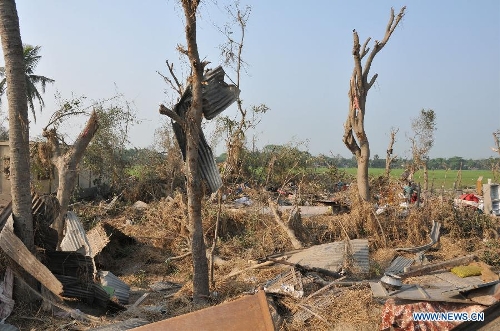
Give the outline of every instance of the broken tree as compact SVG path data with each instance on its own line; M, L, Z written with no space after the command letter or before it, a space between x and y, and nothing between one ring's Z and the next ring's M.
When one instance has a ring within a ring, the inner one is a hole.
M359 37L355 29L353 32L353 38L354 42L352 54L354 59L354 69L350 81L349 93L348 94L350 100L348 117L344 126L344 132L343 141L346 146L356 158L357 164L357 182L359 195L364 201L369 201L370 197L369 193L368 172L370 153L369 141L365 131L364 121L365 115L366 100L368 92L375 82L379 74L375 74L369 81L368 77L372 62L375 56L385 45L404 15L405 8L404 6L396 17L394 14L394 9L391 7L391 13L384 37L381 42L376 40L372 50L367 46L371 38L368 38L361 47L359 41ZM368 54L368 58L362 67L362 60Z
M208 119L212 118L229 106L235 99L234 91L238 89L232 89L233 93L225 94L222 103L226 106L214 107L214 103L220 106L220 100L216 99L210 100L204 96L215 91L208 85L202 86L204 64L200 60L196 37L196 14L200 0L182 0L186 21L186 30L187 50L182 51L188 56L191 65L192 73L190 79L190 85L173 111L162 105L160 107L160 113L165 114L175 121L173 125L175 134L183 152L183 156L186 162L186 168L188 207L188 218L192 240L193 274L193 298L195 302L205 301L209 294L209 281L208 268L202 224L201 202L203 194L202 189L202 177L207 180L210 191L215 192L222 184L212 153L205 140L201 128L203 114ZM207 163L206 168L201 162ZM217 91L217 86L213 86Z
M410 168L410 178L413 178L413 174L421 168L424 170L424 189L428 191L428 173L427 162L429 158L429 152L433 145L434 141L434 133L436 129L436 116L434 110L430 109L422 109L418 117L412 119L411 125L413 132L413 137L408 138L410 139L412 155L413 159Z
M72 192L76 184L77 176L77 169L85 150L89 144L98 128L98 120L96 112L93 111L84 128L72 146L68 146L63 149L60 145L56 130L45 128L42 135L48 140L52 150L52 162L57 169L59 182L57 192L57 196L60 206L60 211L53 223L52 226L58 233L58 248L63 238L64 221Z

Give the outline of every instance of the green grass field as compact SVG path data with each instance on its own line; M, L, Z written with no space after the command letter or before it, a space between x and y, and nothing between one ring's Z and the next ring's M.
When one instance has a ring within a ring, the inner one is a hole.
M453 188L453 184L457 181L458 170L429 170L429 187L433 184L435 189L439 189L443 187L447 189ZM462 170L461 175L461 183L458 188L475 188L477 179L481 176L483 176L483 183L487 183L488 178L493 179L493 172L488 170ZM369 175L374 176L384 175L385 169L377 168L369 168ZM391 172L391 176L395 178L399 178L404 170L402 169L393 169ZM419 171L414 176L414 181L419 182L423 184L423 172ZM357 169L355 168L341 168L349 174L355 176Z

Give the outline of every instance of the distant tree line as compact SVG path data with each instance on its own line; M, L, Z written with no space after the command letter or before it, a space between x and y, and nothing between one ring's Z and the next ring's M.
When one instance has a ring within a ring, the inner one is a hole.
M450 158L436 158L428 160L428 166L429 170L437 170L441 169L446 170L490 170L495 163L500 159L492 157L483 159L468 159L461 157L455 156ZM334 166L338 168L353 168L357 167L356 157L346 158L338 154L337 155L329 156L322 154L315 156L311 155L309 152L296 149L295 153L300 159L308 161L309 166L317 168ZM269 158L268 155L274 151L280 150L284 147L280 145L268 145L260 150L256 150L252 152L254 158L258 158L265 160ZM385 158L381 158L377 153L369 161L369 168L385 168ZM412 159L399 158L393 161L392 168L405 168L411 163ZM226 161L227 153L221 153L216 160L218 163Z

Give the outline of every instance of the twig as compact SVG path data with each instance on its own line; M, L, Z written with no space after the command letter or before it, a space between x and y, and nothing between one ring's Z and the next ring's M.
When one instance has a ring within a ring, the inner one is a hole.
M299 307L303 309L319 319L329 325L331 325L325 318L309 309L309 308L301 304L298 304L298 308Z
M138 299L136 301L132 306L128 308L128 311L132 310L136 308L149 296L150 292L146 292Z
M387 247L386 236L385 238L385 233L379 220L374 211L372 211L372 213L374 216L378 224L381 231L382 236L385 249Z
M68 330L67 326L68 327L72 325L76 324L76 320L74 320L66 324L60 326L55 330Z
M336 285L338 285L338 281L340 281L346 278L346 276L344 276L340 278L332 282L331 282L327 285L321 288L315 292L314 292L307 297L306 296L306 301L313 297L314 296L325 291L330 288Z
M343 225L343 224L339 218L337 218L337 220L339 223L345 234L347 239L350 241L350 238L344 226Z
M215 286L214 275L214 252L215 252L218 235L220 220L222 205L222 195L221 190L219 190L218 195L218 207L215 226L214 237L213 242L210 253L210 277L213 288Z
M274 264L274 262L272 261L268 261L261 263L244 269L232 272L224 277L223 280L227 279L242 273L246 271L263 267L268 266Z
M29 320L39 321L42 322L47 322L43 319L35 317L23 316L19 316L19 318Z
M173 261L182 259L190 255L191 255L192 252L190 251L186 253L178 256L170 257L165 260L165 263L169 263Z

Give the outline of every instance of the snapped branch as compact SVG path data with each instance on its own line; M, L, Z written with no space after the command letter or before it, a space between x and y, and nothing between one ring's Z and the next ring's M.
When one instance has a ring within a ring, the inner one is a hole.
M91 115L85 127L82 131L73 145L72 149L76 159L78 163L85 150L89 144L96 132L99 126L98 123L98 117L96 111L94 110Z
M159 113L163 115L165 115L169 117L173 120L179 124L185 129L186 127L186 123L184 119L183 119L176 113L172 110L166 107L162 104L160 104Z

